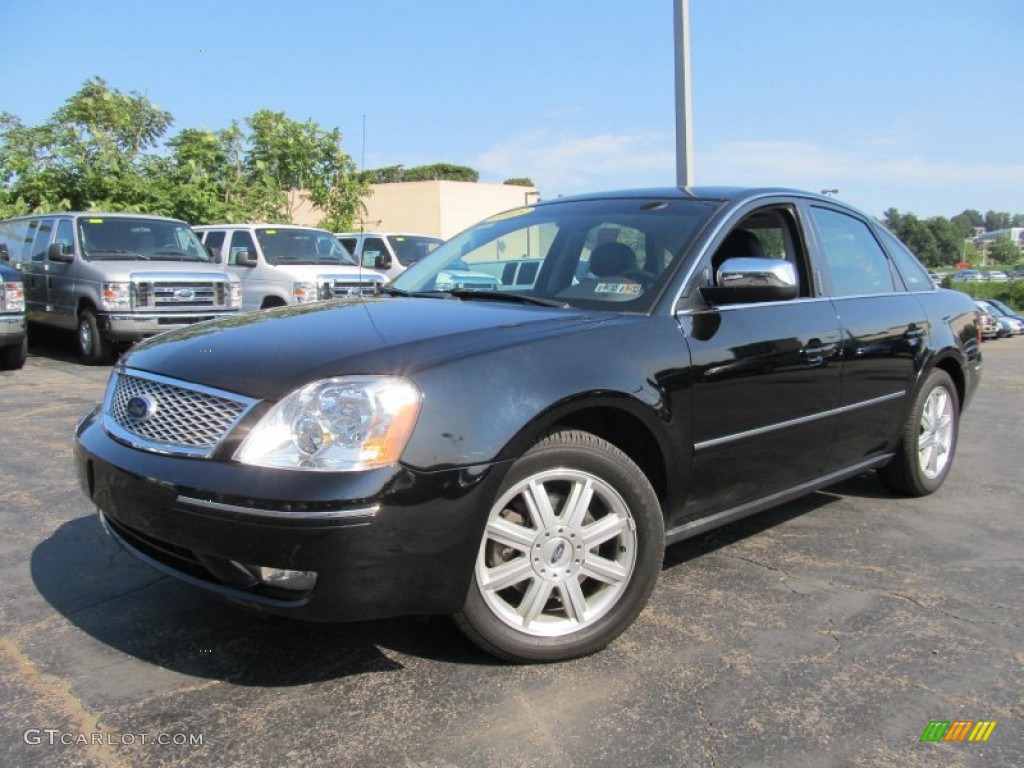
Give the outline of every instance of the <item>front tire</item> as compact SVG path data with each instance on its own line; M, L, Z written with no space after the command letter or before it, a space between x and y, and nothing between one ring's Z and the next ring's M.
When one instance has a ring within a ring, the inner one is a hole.
M895 457L878 472L884 485L896 492L912 496L929 495L940 487L951 469L957 441L960 409L958 393L949 375L941 369L933 369L927 376L917 395L906 424Z
M21 369L24 365L27 359L28 340L26 335L19 344L11 345L0 349L0 369L9 370L14 370Z
M510 468L489 514L466 603L454 620L467 637L489 653L509 661L559 661L597 652L625 630L641 611L655 585L665 551L664 524L658 499L645 475L625 453L599 437L582 431L559 431L539 440Z
M79 353L84 362L89 365L100 365L109 362L112 356L112 345L104 336L96 315L92 309L83 309L79 315L77 336Z

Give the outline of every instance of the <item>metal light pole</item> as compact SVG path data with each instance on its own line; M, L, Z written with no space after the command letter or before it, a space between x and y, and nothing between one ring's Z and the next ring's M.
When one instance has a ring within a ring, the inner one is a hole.
M694 182L693 167L690 61L689 0L674 0L675 75L676 139L677 187L690 187Z

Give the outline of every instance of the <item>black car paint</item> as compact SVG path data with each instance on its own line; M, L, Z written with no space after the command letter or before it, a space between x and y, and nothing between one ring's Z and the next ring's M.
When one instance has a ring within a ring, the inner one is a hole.
M592 429L624 448L647 474L662 504L670 542L883 463L891 456L922 374L937 365L951 372L965 407L972 394L980 361L972 306L947 291L840 299L817 295L786 302L709 307L692 287L727 230L757 205L836 205L827 199L773 192L744 194L718 189L705 196L725 201L648 314L540 307L474 300L402 297L346 301L283 309L170 332L137 347L123 365L264 400L210 462L149 454L124 446L105 433L95 412L78 429L76 459L81 485L117 531L240 562L320 571L315 591L282 606L269 597L222 586L215 589L307 618L344 619L457 611L465 597L487 512L505 471L536 437L555 425ZM310 381L334 375L390 373L405 375L426 394L420 419L398 466L358 473L309 473L244 466L230 459L245 433L274 401ZM302 515L313 509L356 510L374 506L373 516L328 521ZM816 281L825 284L812 227L800 217ZM682 197L683 191L632 192L638 198ZM253 516L245 508L282 512L279 517ZM149 562L168 569L159 552Z

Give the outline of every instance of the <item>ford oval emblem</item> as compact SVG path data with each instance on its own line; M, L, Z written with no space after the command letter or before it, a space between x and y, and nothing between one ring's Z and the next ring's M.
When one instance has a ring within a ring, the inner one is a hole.
M192 300L194 298L195 294L194 290L190 288L180 288L175 290L174 295L175 299L182 301Z
M126 404L125 409L127 414L133 419L139 421L144 421L151 417L156 409L155 403L145 396L137 395L130 398Z

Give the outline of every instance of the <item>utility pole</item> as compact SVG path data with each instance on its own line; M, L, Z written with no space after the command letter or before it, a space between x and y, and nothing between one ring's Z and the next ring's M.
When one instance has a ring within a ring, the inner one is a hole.
M675 77L677 187L689 187L694 183L692 135L690 53L689 12L689 0L674 0Z

